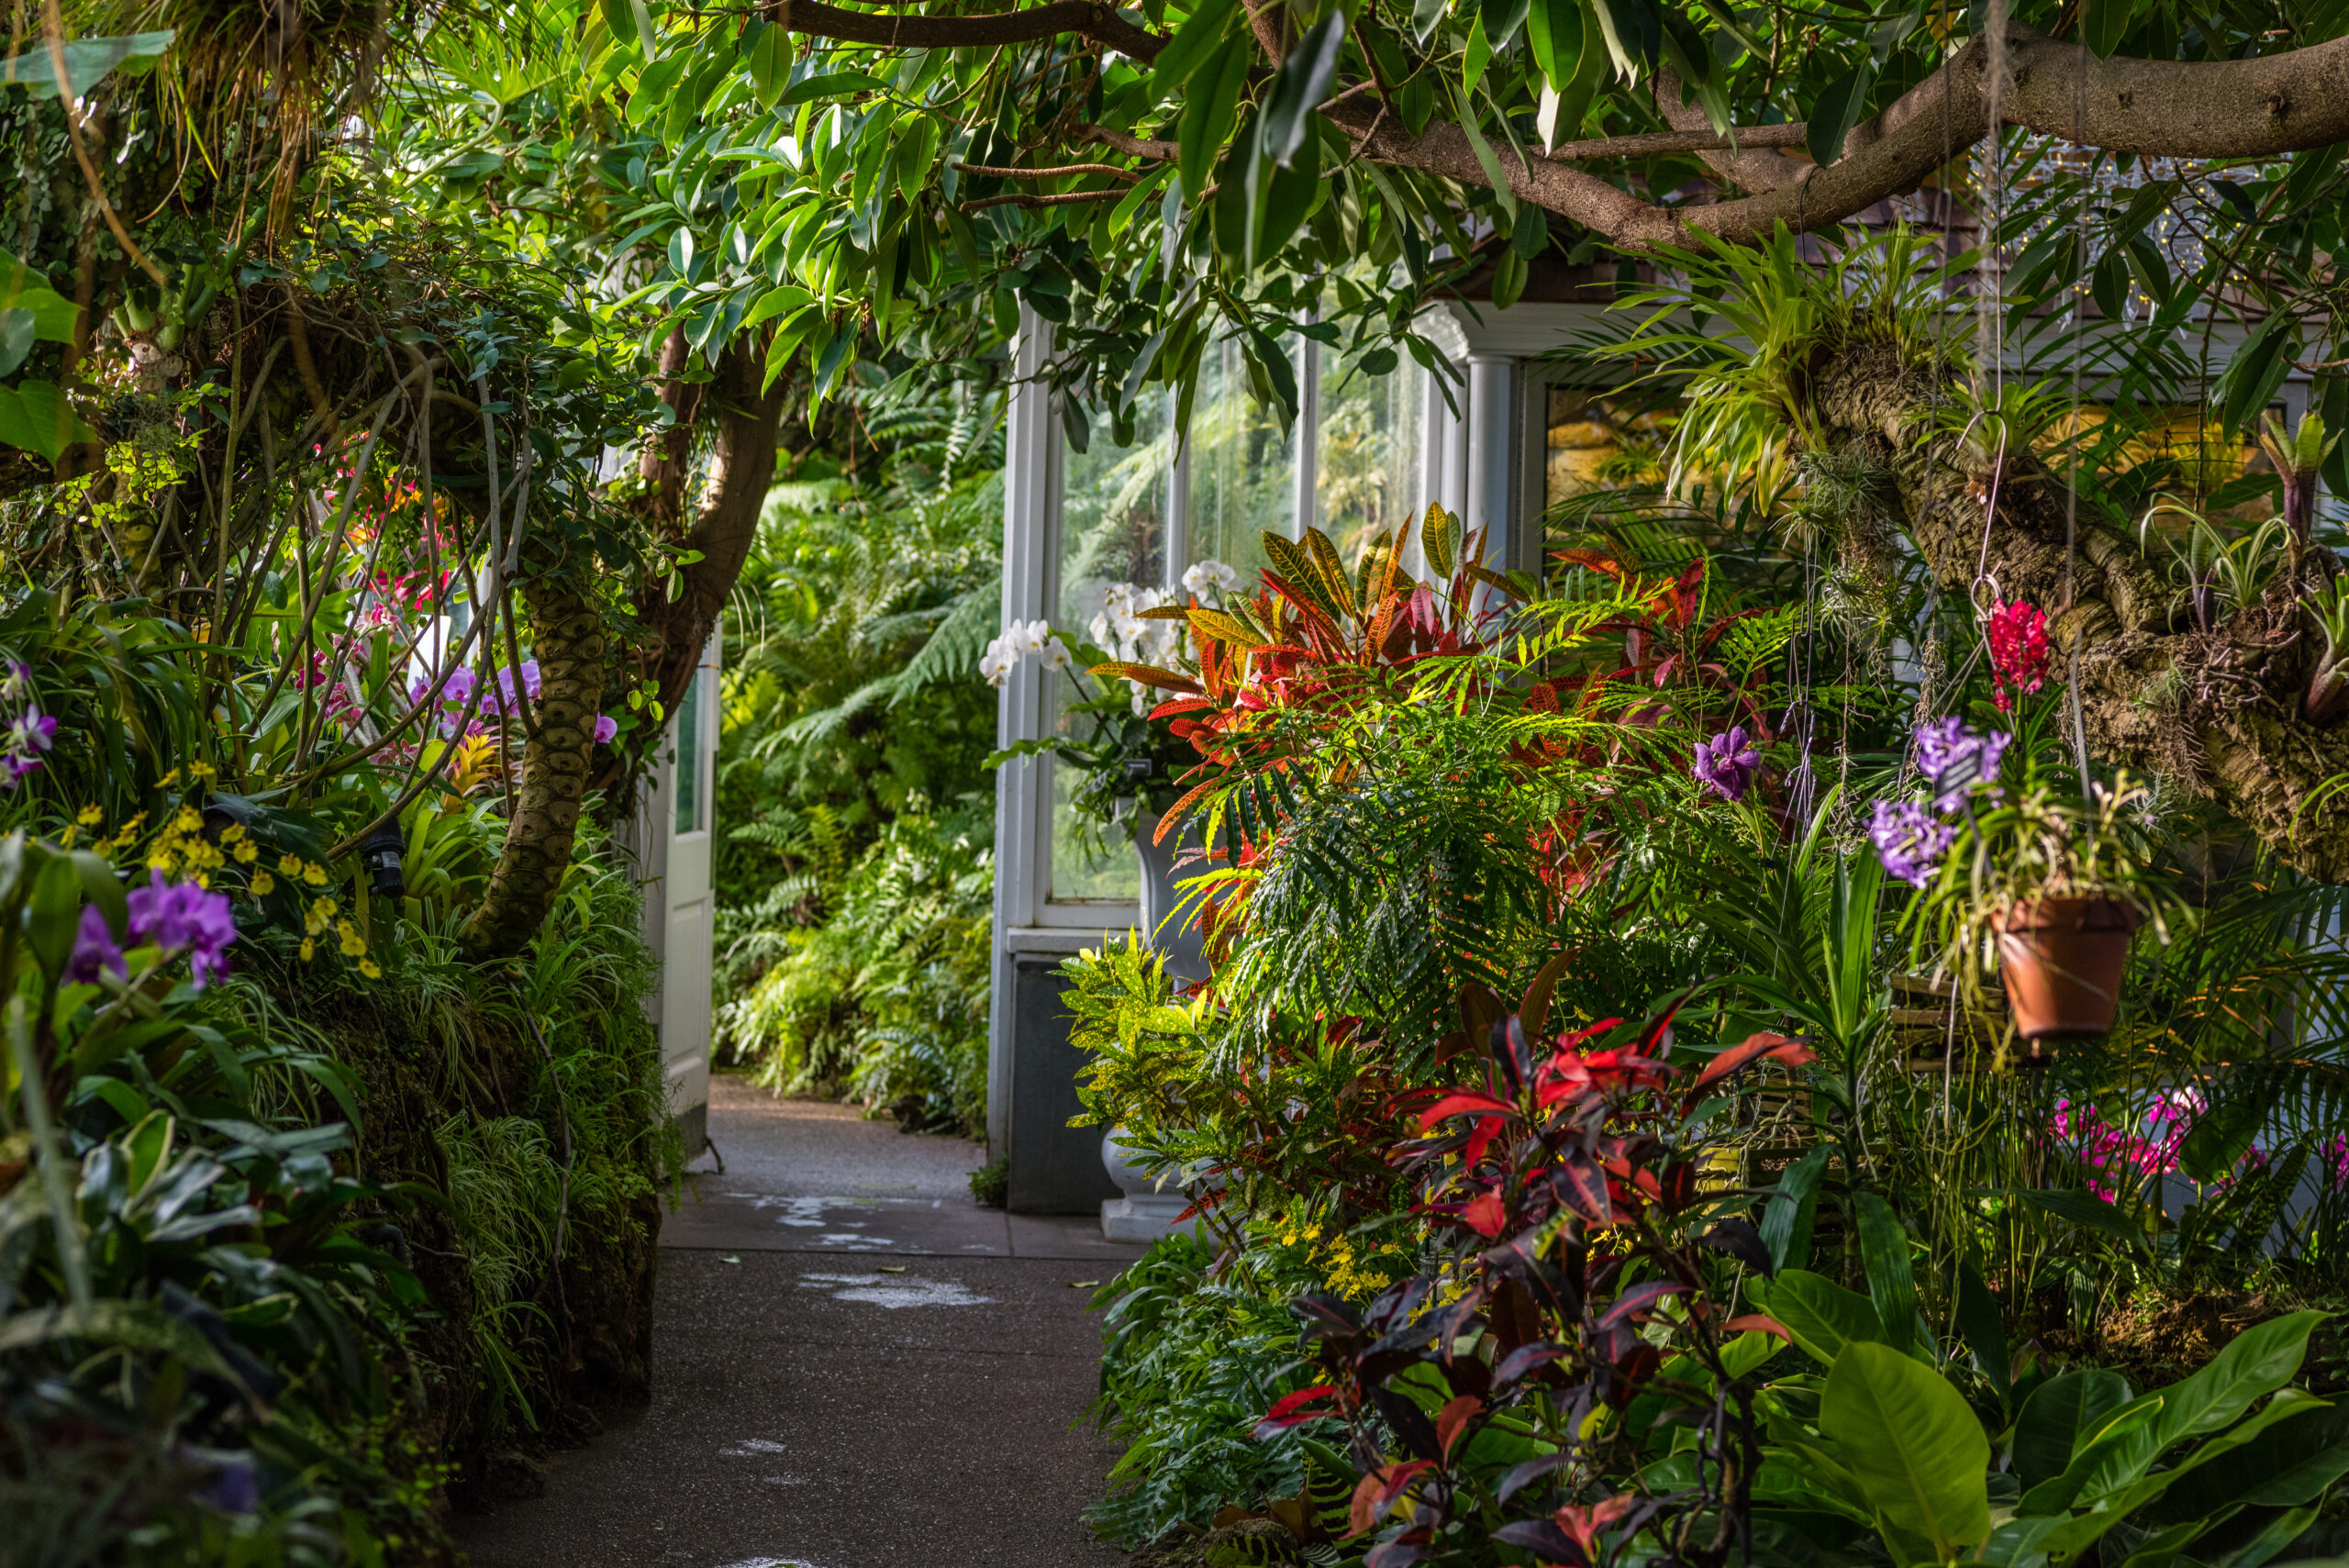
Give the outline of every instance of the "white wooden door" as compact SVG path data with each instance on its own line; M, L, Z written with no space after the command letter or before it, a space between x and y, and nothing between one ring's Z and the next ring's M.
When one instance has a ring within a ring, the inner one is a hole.
M670 719L670 746L656 767L633 831L640 876L644 879L644 936L662 963L660 988L651 1003L664 1070L669 1114L683 1126L688 1158L699 1152L706 1143L712 1014L714 896L712 884L715 765L719 717L718 686L722 643L721 633L713 635L694 677Z

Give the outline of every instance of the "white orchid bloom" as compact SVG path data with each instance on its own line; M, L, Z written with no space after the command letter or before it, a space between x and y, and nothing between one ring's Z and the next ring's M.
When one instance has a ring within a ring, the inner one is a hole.
M1209 558L1193 564L1184 574L1183 584L1186 590L1195 597L1219 596L1234 586L1239 581L1239 573L1227 563Z
M990 641L978 664L979 672L992 686L1000 688L1006 684L1011 672L1019 661L1020 654L1011 644L1008 636L999 636Z

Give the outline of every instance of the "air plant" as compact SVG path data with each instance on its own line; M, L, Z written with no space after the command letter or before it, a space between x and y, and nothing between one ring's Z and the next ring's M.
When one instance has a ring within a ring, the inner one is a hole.
M2278 540L2292 544L2295 539L2283 517L2269 517L2251 532L2232 539L2199 514L2166 496L2158 497L2139 521L2141 541L2149 538L2154 517L2165 513L2187 518L2189 527L2183 541L2172 543L2171 574L2190 607L2197 628L2207 634L2218 625L2222 605L2239 608L2259 601L2277 567Z
M2325 646L2313 669L2303 706L2304 717L2311 723L2325 724L2339 717L2349 703L2349 575L2336 576L2328 586L2307 601L2307 607L2316 622Z
M2312 409L2302 417L2297 430L2288 435L2282 422L2271 414L2266 416L2258 443L2282 480L2283 489L2281 518L2288 529L2290 556L2296 567L2307 544L2313 520L2320 468L2340 439L2338 434L2328 437L2322 416Z

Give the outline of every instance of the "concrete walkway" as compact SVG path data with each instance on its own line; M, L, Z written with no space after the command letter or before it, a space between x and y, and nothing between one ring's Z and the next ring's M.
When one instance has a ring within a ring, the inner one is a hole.
M459 1534L476 1568L1110 1568L1124 1555L1093 1539L1077 1517L1100 1493L1114 1451L1079 1420L1096 1388L1099 1338L1085 1300L1141 1249L1104 1243L1097 1221L1010 1217L974 1206L966 1184L981 1151L963 1140L906 1136L841 1106L772 1099L734 1078L714 1083L709 1129L726 1171L698 1161L685 1205L664 1224L657 1292L653 1402L585 1450L553 1461L545 1495L463 1523Z

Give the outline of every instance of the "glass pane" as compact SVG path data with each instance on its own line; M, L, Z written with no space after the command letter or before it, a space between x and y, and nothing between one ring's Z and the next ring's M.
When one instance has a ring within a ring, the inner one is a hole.
M1409 526L1418 486L1423 398L1420 378L1401 367L1385 375L1369 375L1358 369L1357 357L1324 348L1321 354L1319 384L1320 430L1315 469L1316 499L1320 527L1329 533L1350 566L1357 564L1369 539L1381 532L1403 538Z
M1650 388L1611 393L1553 385L1546 391L1544 498L1548 535L1579 543L1588 542L1579 537L1588 526L1588 507L1571 507L1574 500L1598 493L1661 484L1665 475L1661 460L1677 417L1677 404Z
M697 670L685 690L677 718L675 757L673 773L675 784L674 833L685 834L700 830L699 803L702 760L700 740L701 718L707 672Z
M1102 609L1105 588L1115 583L1157 588L1165 582L1167 523L1174 454L1163 398L1152 395L1138 406L1134 444L1116 446L1107 416L1096 414L1086 451L1064 450L1056 628L1079 636Z
M1239 570L1241 587L1252 587L1264 561L1259 536L1265 529L1295 538L1296 459L1293 432L1282 428L1275 407L1257 405L1251 397L1247 367L1239 342L1227 339L1204 352L1190 420L1187 528L1189 563L1213 558ZM1301 343L1293 339L1282 344L1294 370L1302 371Z
M1116 446L1107 417L1096 416L1085 452L1064 450L1056 628L1081 640L1103 608L1106 592L1113 584L1156 589L1166 581L1166 541L1174 449L1163 398L1152 397L1138 409L1134 443ZM1140 892L1138 858L1129 840L1093 828L1076 818L1071 801L1079 778L1068 770L1048 762L1052 776L1050 898L1055 902L1136 900ZM1085 720L1071 717L1063 706L1078 695L1069 673L1047 671L1047 695L1063 732Z

